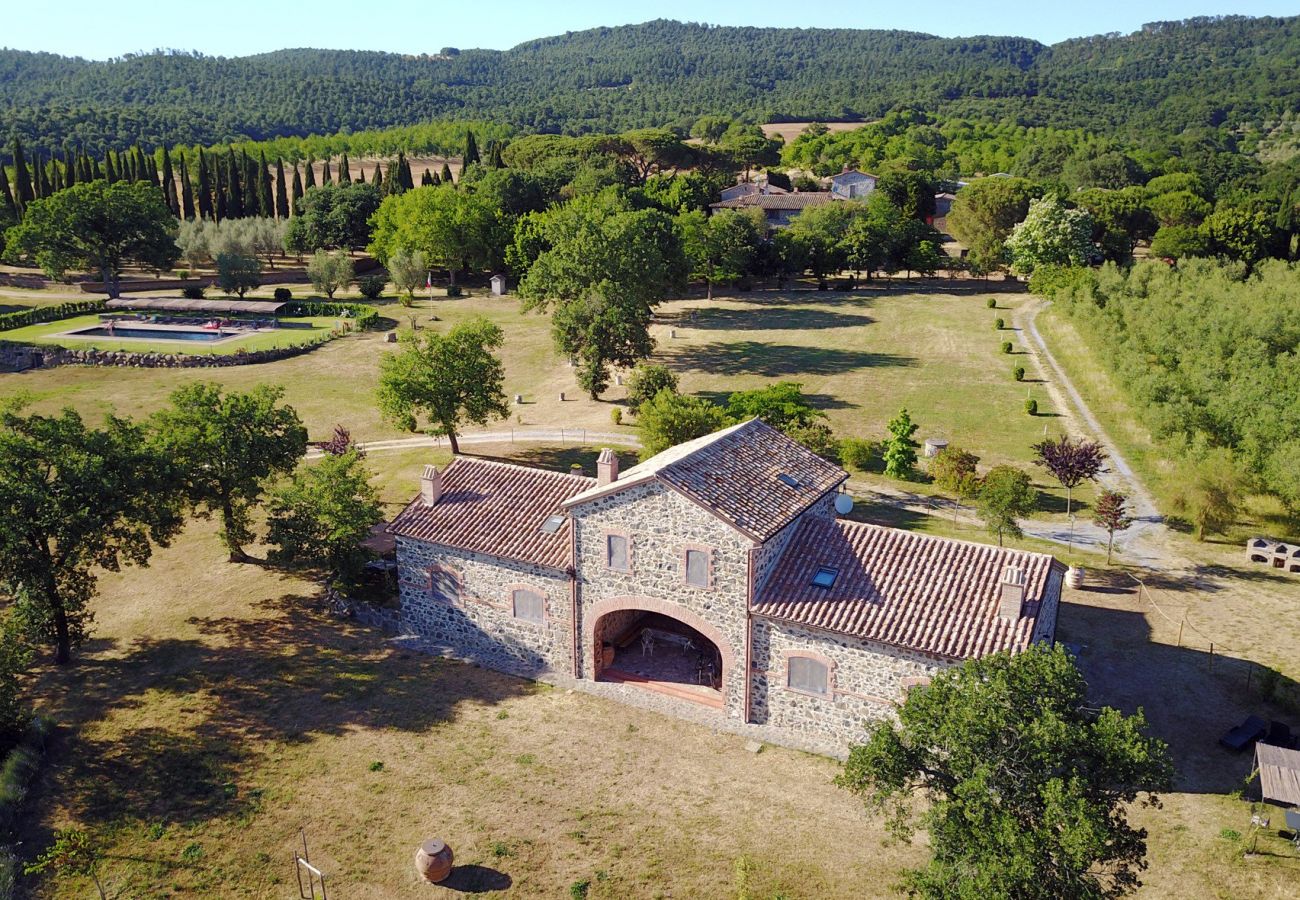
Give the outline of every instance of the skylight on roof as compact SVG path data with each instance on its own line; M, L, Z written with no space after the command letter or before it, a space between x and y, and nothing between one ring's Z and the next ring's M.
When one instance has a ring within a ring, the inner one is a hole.
M830 567L820 567L812 579L812 585L823 588L831 588L835 582L838 575L838 570Z
M553 534L557 532L564 522L564 516L559 514L555 514L548 517L541 525L540 530L546 534Z
M789 487L797 489L801 487L800 482L792 476L786 473L782 473L777 476L777 480Z

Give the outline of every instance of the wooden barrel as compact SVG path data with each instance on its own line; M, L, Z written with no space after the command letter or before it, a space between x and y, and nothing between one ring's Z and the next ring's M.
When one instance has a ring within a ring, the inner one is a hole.
M425 841L420 845L415 854L415 864L418 873L423 880L432 883L440 882L447 878L453 868L453 854L451 848L442 841L437 839L430 839Z

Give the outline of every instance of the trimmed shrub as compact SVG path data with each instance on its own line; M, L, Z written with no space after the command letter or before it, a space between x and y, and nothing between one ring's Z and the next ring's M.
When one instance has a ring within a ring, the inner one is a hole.
M1038 405L1036 399L1027 399L1025 402L1025 410L1028 415L1035 416L1038 414Z
M355 324L357 330L364 330L373 326L379 318L379 313L375 307L360 303L305 301L294 301L287 308L286 315L305 317L341 317L351 319Z
M285 287L276 287L273 292L273 297L276 302L287 302L292 299L292 293L290 289Z
M459 297L462 295L462 288L458 285L449 285L446 289L446 296L450 298Z
M623 421L623 408L615 406L611 411L611 421L615 426L622 425Z
M1000 317L995 319L994 324L995 330L1000 331L1005 328L1005 322L1003 318Z
M877 442L854 438L844 438L839 442L838 453L841 464L850 468L860 471L870 471L875 465L879 455L879 446Z
M989 309L997 309L997 302L995 298L989 298L986 302L986 307Z
M1011 354L1014 348L1012 341L1004 341L1001 345L1002 353L1007 354Z
M387 279L380 275L371 275L357 279L356 283L359 291L365 299L374 300L379 298L387 284Z
M39 307L8 313L0 314L0 331L10 330L36 324L68 318L103 309L106 301L102 299L77 301L55 305Z
M1012 373L1015 381L1022 382L1025 376L1025 367L1017 365L1013 367Z
M203 298L205 294L206 288L201 285L186 285L182 290L182 296L187 299L197 300Z

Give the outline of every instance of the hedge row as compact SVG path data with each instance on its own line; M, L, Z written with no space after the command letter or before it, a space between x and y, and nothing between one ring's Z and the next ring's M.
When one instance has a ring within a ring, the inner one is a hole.
M365 330L373 326L379 317L378 309L366 304L342 302L304 301L294 301L287 308L286 314L292 316L315 317L349 317L356 323L358 330Z
M10 330L36 324L68 318L103 309L107 300L100 299L96 300L78 301L49 306L42 306L14 312L0 314L0 331Z

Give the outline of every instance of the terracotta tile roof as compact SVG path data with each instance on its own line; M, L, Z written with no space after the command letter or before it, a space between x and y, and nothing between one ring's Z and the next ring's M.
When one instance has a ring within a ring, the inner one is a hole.
M824 519L803 521L753 606L755 614L951 658L971 658L1002 650L1019 650L1030 644L1041 600L1048 596L1059 597L1063 568L1052 556L941 538L868 524ZM1014 622L998 617L1000 585L1006 566L1016 566L1024 573L1025 603L1021 617ZM812 586L812 579L822 566L839 570L830 588Z
M564 506L571 507L657 478L755 540L766 541L829 491L833 490L848 477L846 472L761 421L754 419L669 449L622 473L614 483L585 491L569 499ZM794 483L779 478L784 475Z
M593 486L596 479L470 457L458 457L441 474L442 494L433 506L426 506L417 496L388 527L393 534L446 546L561 569L572 565L571 525L567 517L557 530L548 534L540 527L549 516L560 513L563 501Z
M716 209L730 209L759 208L765 210L801 210L808 207L823 205L831 202L832 194L828 192L814 192L810 191L779 194L752 194L729 200L711 203L710 207Z

